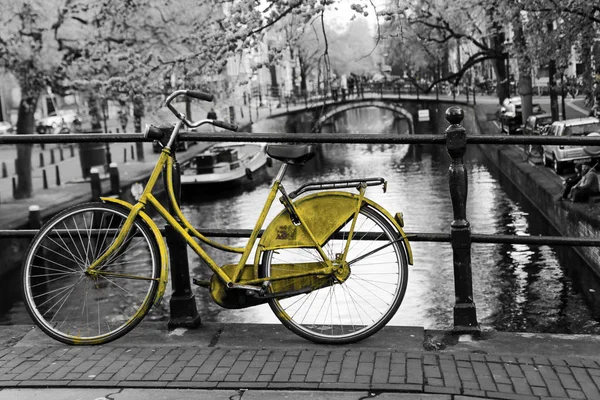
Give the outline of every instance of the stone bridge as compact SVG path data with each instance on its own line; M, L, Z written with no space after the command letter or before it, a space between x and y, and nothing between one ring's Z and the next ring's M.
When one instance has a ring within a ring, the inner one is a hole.
M322 128L330 123L335 115L354 109L370 107L374 107L391 110L398 118L406 120L409 128L409 134L432 133L432 122L434 113L444 110L440 101L434 98L421 97L401 98L397 96L388 95L368 97L366 94L364 98L357 98L334 102L330 100L324 104L319 102L315 104L308 103L305 108L289 112L290 118L287 123L291 125L289 132L321 132Z

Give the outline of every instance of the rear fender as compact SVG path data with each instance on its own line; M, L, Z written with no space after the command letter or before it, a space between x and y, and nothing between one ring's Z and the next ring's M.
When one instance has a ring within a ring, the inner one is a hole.
M150 229L157 243L159 248L161 268L157 293L153 303L157 307L162 300L163 296L165 292L168 279L168 253L165 242L159 229L152 219L143 211L139 211L138 215L147 225ZM104 202L116 204L130 210L133 208L133 205L123 200L112 198L103 197L100 199Z
M319 245L323 245L327 239L350 219L356 210L361 196L346 192L329 191L316 193L303 197L293 203L296 208L309 229L310 229ZM282 248L290 248L309 247L314 245L312 240L303 227L292 224L288 211L284 210L276 216L265 230L259 243L259 249L263 251L274 250ZM411 248L407 237L399 223L381 206L369 199L363 197L363 202L369 204L392 223L402 238L402 242L411 265L413 261Z

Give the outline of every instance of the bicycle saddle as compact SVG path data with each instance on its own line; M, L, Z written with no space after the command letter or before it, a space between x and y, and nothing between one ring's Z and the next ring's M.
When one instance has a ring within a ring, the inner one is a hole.
M288 164L304 164L314 156L313 145L296 145L279 144L275 145L267 145L266 150L267 154L271 157Z

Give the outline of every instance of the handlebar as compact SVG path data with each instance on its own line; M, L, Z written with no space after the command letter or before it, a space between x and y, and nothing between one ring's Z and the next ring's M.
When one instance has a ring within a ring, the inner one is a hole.
M211 94L199 91L189 90L177 90L167 97L165 104L181 122L174 127L169 125L159 127L150 125L146 128L145 137L154 140L158 140L165 145L171 145L179 131L182 122L189 128L194 128L206 124L210 124L217 127L232 131L237 131L238 126L224 121L209 119L202 119L194 122L187 119L185 115L180 112L170 104L175 98L182 95L206 101L213 101L215 97Z
M198 91L188 90L187 90L185 94L189 97L195 98L206 101L211 102L214 100L214 96L211 94Z
M189 128L194 128L208 123L228 130L237 131L238 127L237 125L228 123L223 121L206 119L193 122L187 119L185 115L179 112L171 103L175 98L182 95L210 102L214 100L214 95L205 92L192 90L177 90L167 97L165 104L173 113L180 120Z

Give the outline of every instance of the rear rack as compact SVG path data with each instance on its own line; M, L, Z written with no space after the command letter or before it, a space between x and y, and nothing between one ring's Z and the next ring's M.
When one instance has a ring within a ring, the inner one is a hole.
M293 199L306 192L310 191L349 188L358 187L362 184L369 186L374 186L383 185L383 191L386 192L387 187L387 183L384 178L365 178L361 179L343 180L334 181L308 182L289 194L289 198Z

